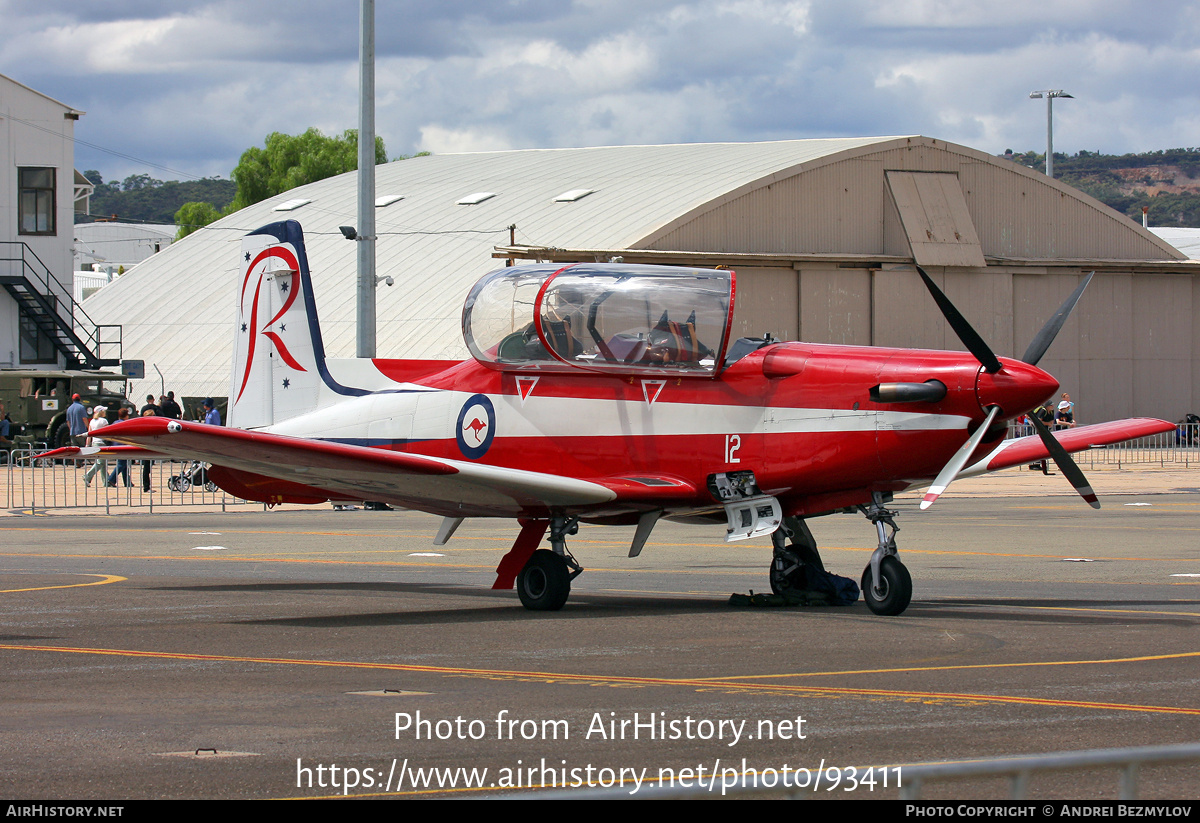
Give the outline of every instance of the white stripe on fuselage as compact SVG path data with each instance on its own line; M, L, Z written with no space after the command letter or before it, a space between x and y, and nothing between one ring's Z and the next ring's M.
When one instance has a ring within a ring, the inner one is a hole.
M816 409L670 402L661 398L652 405L640 400L617 400L533 395L523 405L517 395L488 395L496 414L495 438L638 436L860 432L881 430L900 431L965 430L970 419L965 416L879 410ZM326 439L354 438L404 440L454 439L459 412L475 394L464 392L430 390L416 385L401 390L345 400L335 405L283 422L267 430L279 434Z

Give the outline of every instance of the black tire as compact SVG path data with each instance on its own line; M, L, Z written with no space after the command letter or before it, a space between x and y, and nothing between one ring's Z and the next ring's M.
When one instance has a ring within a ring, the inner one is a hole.
M902 614L910 604L912 593L912 583L910 574L905 566L894 556L883 557L880 567L880 575L882 579L882 596L876 594L872 584L871 565L866 566L861 581L861 591L868 608L875 614L892 616Z
M769 581L771 590L775 595L780 595L791 588L790 582L785 574L776 568L776 564L772 562L769 573Z
M518 595L525 608L536 611L556 611L562 608L568 598L570 591L570 571L565 560L553 551L543 549L534 552L519 574L517 580Z
M63 419L54 429L49 441L52 448L60 448L73 445L73 440L70 434L69 422Z
M777 560L773 557L769 572L769 581L772 592L777 595L781 595L796 588L798 583L797 578L802 567L797 566L789 572L779 569Z
M204 484L204 491L211 493L218 491L218 487L216 483L212 481L206 481Z

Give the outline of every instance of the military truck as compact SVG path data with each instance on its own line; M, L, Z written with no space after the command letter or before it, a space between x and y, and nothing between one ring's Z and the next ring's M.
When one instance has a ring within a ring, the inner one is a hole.
M116 421L119 407L135 405L126 399L128 378L122 375L101 371L76 370L60 371L21 369L0 369L0 407L10 415L14 437L27 437L35 441L44 441L54 447L71 444L66 412L74 393L80 394L82 403L90 410L97 404L109 406L109 421Z

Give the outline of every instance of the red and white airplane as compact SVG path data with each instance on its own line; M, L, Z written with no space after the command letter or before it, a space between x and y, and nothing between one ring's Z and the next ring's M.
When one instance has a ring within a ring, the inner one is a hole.
M1036 366L1087 285L1086 279L1040 333L1021 360L998 358L922 270L924 283L970 353L730 339L736 280L732 271L617 264L535 264L505 267L480 279L465 301L462 331L473 358L460 362L325 358L300 225L289 221L263 227L244 238L228 428L150 417L111 425L104 437L126 444L106 451L204 460L212 464L207 476L232 495L265 502L379 501L445 516L434 542L444 544L466 517L516 517L522 531L498 567L494 589L514 587L529 610L559 610L582 568L565 546L580 522L634 525L629 556L639 554L658 519L724 524L728 541L771 534L774 549L769 580L777 592L793 585L802 557L820 562L806 519L835 512L861 512L877 528L878 545L861 577L868 608L879 614L900 614L911 602L912 580L896 554L894 512L885 508L897 491L928 486L924 509L956 478L1052 458L1088 503L1100 505L1068 453L1174 428L1164 421L1140 418L1051 433L1036 420L1037 435L1005 441L1006 424L1054 395L1059 383ZM550 549L538 549L548 529Z

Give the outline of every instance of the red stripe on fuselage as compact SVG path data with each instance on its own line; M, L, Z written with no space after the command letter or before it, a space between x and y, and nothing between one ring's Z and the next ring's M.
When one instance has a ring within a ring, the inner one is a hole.
M905 486L905 480L934 477L967 438L964 418L976 424L984 418L975 390L980 364L967 353L790 343L768 347L747 356L716 377L687 377L662 369L664 385L652 408L645 400L642 381L651 377L527 370L502 371L468 360L412 381L431 388L470 394L521 397L517 377L537 375L540 381L522 407L535 417L540 399L569 398L611 401L611 411L593 420L579 419L578 435L547 437L507 437L501 419L491 448L477 463L591 479L644 473L674 475L698 487L696 505L713 504L704 485L710 473L752 469L762 490L786 496L821 495L840 490ZM772 433L771 409L805 409L871 412L883 411L958 418L951 428L891 428L891 420L857 420L863 430ZM671 434L671 406L676 405L762 407L762 424L727 433ZM938 379L949 389L940 403L876 404L869 399L869 388L881 382L921 382ZM466 460L452 439L405 444L401 450L453 460ZM655 434L620 435L619 416L637 413L640 408L653 415ZM771 355L794 364L771 379L764 374L764 362ZM728 462L731 435L739 435L737 463ZM405 370L399 365L380 369L400 375ZM994 442L980 446L980 455L994 448Z
M697 505L714 503L706 489L707 477L715 472L753 470L759 485L765 492L780 494L817 494L833 490L896 483L916 477L933 477L960 446L964 437L962 430L888 432L889 444L881 449L875 430L861 431L743 435L736 463L725 462L726 442L724 434L676 435L545 437L504 437L498 433L486 455L473 463L548 473L585 480L618 477L635 477L639 474L676 476L698 488ZM396 451L458 461L467 461L452 439L397 444ZM881 469L881 463L895 466L894 472Z
M654 402L794 408L897 411L904 412L957 415L981 421L984 416L974 390L980 365L969 353L791 343L773 346L748 355L716 377L682 376L664 368L659 376L620 376L581 371L577 373L525 371L500 371L469 360L417 379L404 374L403 361L380 371L405 376L410 381L432 388L476 394L521 396L516 377L538 375L540 379L528 402L535 403L539 397L568 397L645 403L642 380L664 379L666 383ZM948 388L947 397L938 403L883 404L871 402L867 391L880 382L921 382L937 378ZM768 378L763 372L764 357L783 348L807 355L803 369L795 376Z

